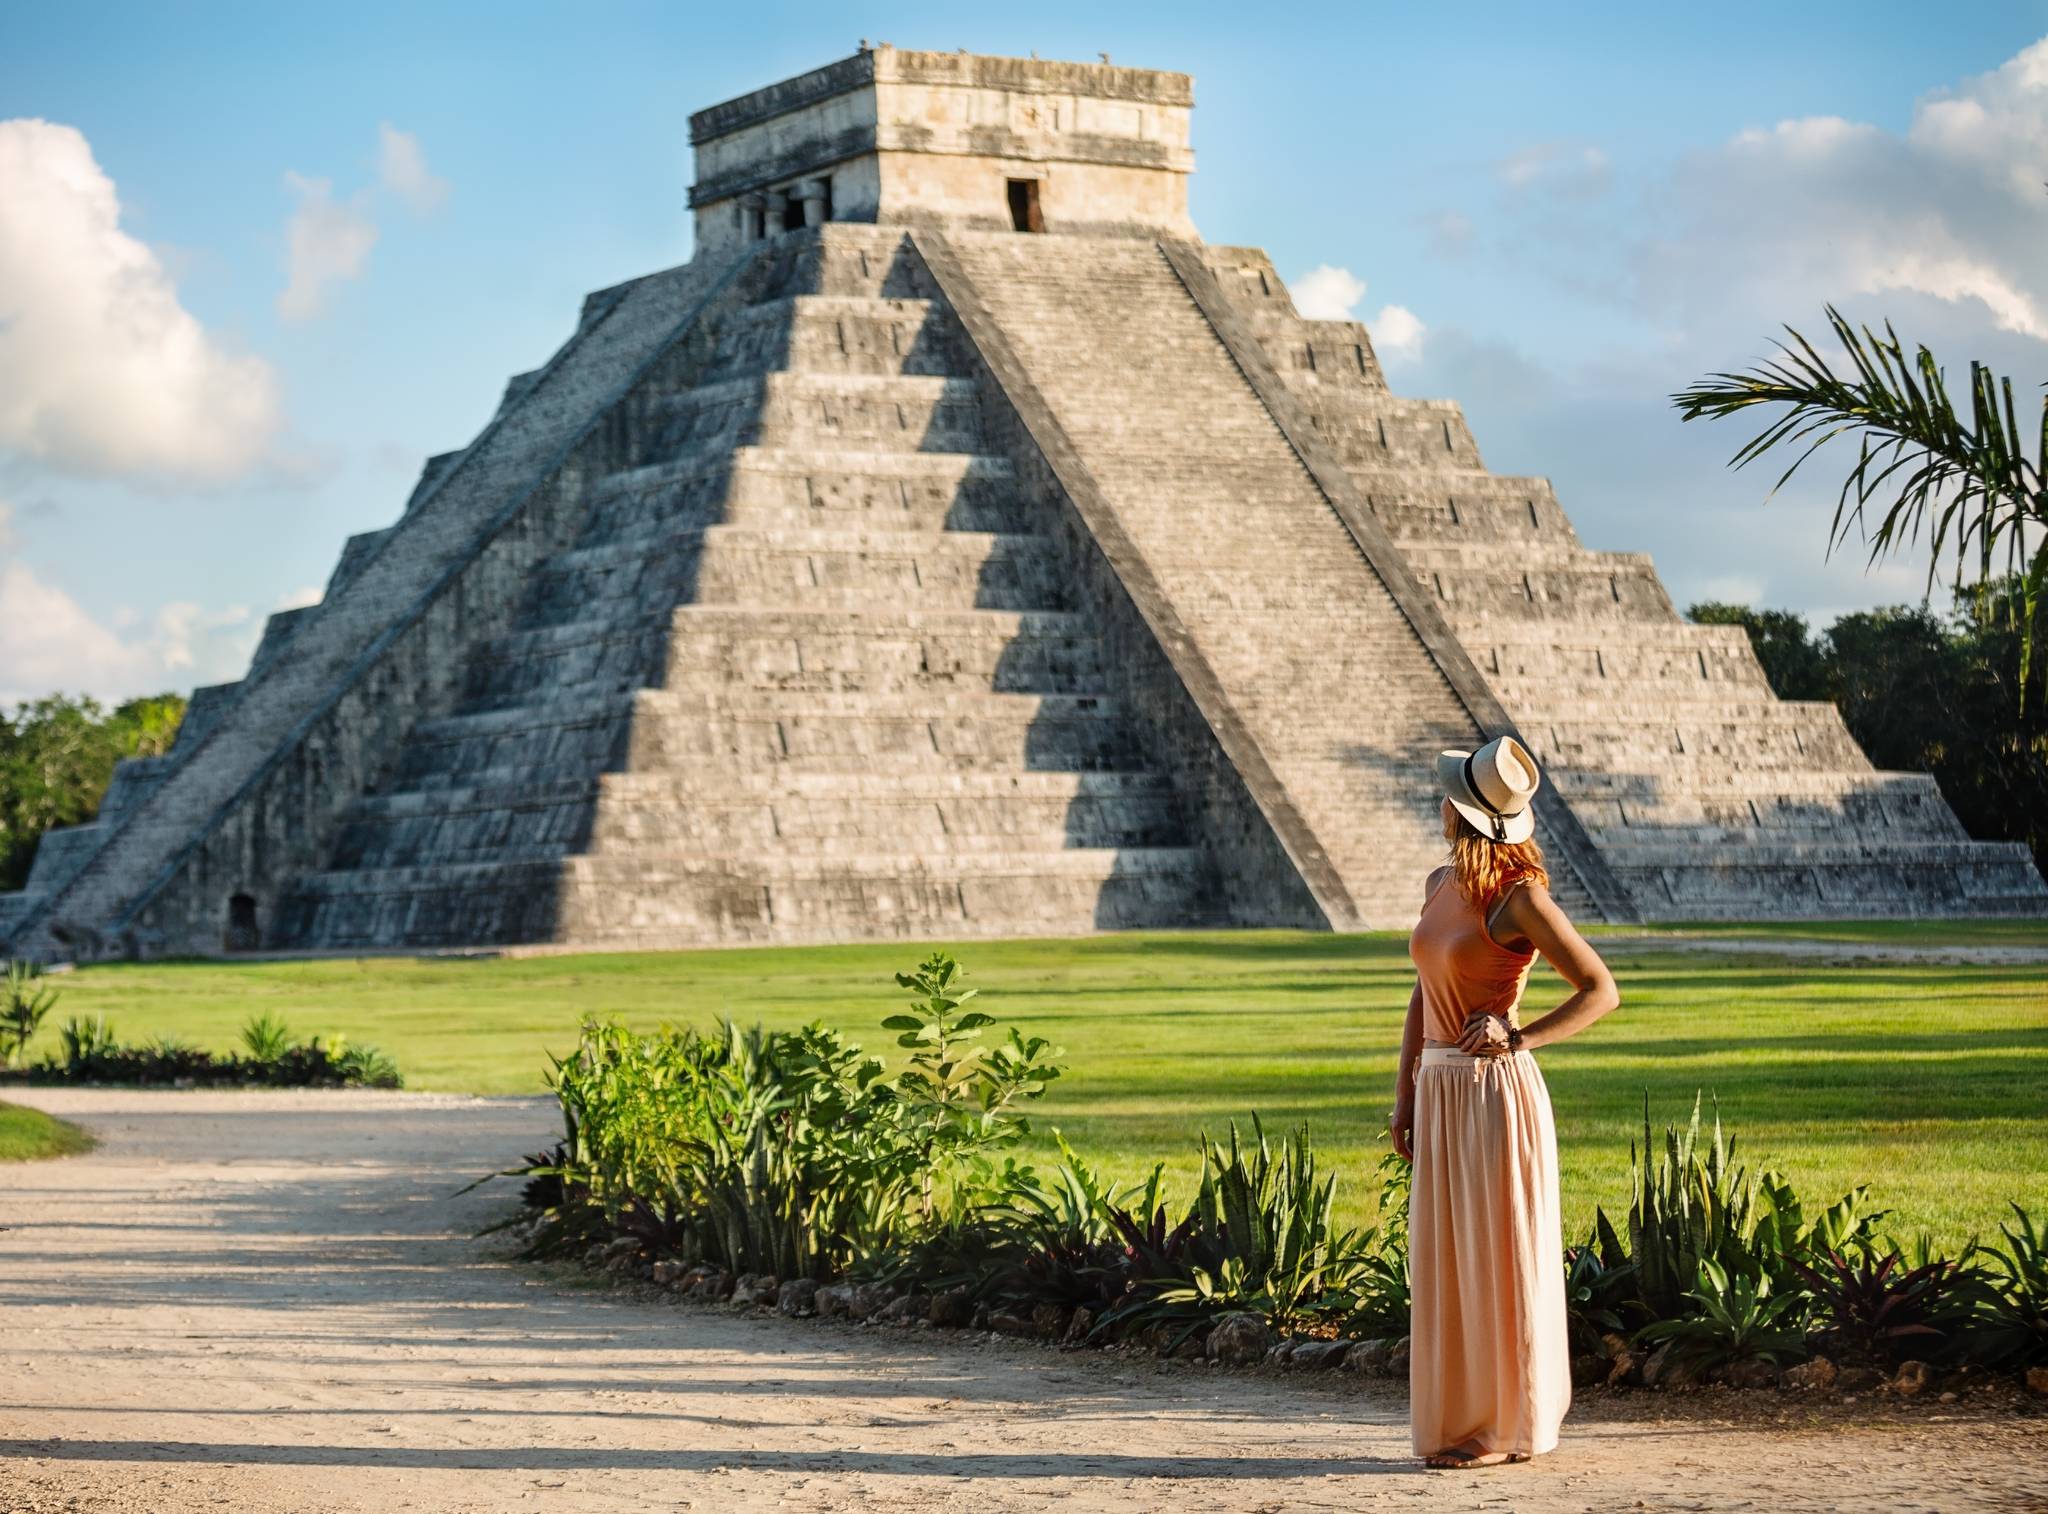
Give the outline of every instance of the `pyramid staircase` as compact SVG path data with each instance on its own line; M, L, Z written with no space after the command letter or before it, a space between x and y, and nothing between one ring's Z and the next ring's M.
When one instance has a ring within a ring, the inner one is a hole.
M296 878L265 935L268 945L320 950L559 940L606 946L1072 932L1201 921L1210 913L1211 863L1191 842L1174 785L1143 754L1124 709L1106 692L1100 631L1070 598L1047 523L989 440L956 325L896 233L849 225L825 227L780 277L704 336L716 349L689 385L637 398L627 419L630 464L591 483L575 540L532 572L511 629L469 649L454 710L414 726L386 777L345 815L328 865Z

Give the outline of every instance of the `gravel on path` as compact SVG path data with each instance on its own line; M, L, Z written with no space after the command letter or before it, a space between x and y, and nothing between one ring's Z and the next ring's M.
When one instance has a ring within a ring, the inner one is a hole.
M89 1126L103 1144L82 1157L0 1167L0 1511L361 1511L891 1510L1242 1511L1393 1509L1865 1511L2048 1510L2042 1419L1956 1406L1824 1405L1589 1396L1567 1423L1562 1449L1526 1467L1429 1473L1410 1458L1402 1395L1340 1374L1288 1378L940 1334L739 1316L590 1285L583 1275L516 1265L472 1233L507 1207L509 1184L453 1197L456 1188L546 1143L555 1123L545 1100L364 1093L163 1092L32 1089L7 1095Z

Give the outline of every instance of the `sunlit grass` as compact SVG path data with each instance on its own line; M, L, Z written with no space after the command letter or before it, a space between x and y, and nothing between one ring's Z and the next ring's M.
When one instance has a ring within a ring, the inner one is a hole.
M71 1123L54 1118L38 1110L8 1103L0 1103L0 1162L20 1162L75 1154L90 1149L94 1143L91 1135Z
M1558 1120L1568 1230L1581 1229L1597 1203L1625 1210L1629 1140L1639 1131L1646 1089L1656 1125L1684 1118L1697 1090L1717 1101L1741 1153L1781 1168L1817 1200L1866 1181L1904 1229L1925 1228L1949 1242L1995 1225L2010 1197L2048 1214L2048 992L2040 966L1835 964L1616 941L1607 947L1624 995L1623 1009L1582 1037L1540 1054ZM959 951L989 1010L1063 1046L1070 1069L1040 1114L1117 1176L1135 1177L1161 1157L1185 1177L1196 1131L1261 1112L1269 1129L1307 1118L1327 1153L1349 1171L1347 1213L1362 1218L1366 1174L1378 1157L1411 975L1401 936L1256 932L1117 935L1074 940L967 943ZM63 997L39 1045L69 1013L104 1013L125 1040L171 1032L225 1051L251 1013L274 1008L302 1033L343 1033L394 1054L412 1088L505 1092L540 1090L549 1053L568 1050L580 1015L618 1015L635 1025L730 1018L784 1026L821 1018L879 1050L891 1045L877 1023L899 998L892 977L923 949L900 945L684 953L100 966L58 980ZM1816 927L1861 938L2047 945L2039 925L2005 931L1993 942L1964 927ZM1563 993L1539 968L1523 1018L1532 1020Z

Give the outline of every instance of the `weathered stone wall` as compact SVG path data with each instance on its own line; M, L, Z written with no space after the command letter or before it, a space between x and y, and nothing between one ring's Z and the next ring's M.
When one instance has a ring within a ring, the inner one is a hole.
M248 893L264 911L295 872L318 865L341 811L377 779L408 728L446 703L460 673L450 660L479 627L508 616L533 561L549 541L606 441L589 429L678 334L677 325L732 266L707 262L636 282L612 292L510 414L502 415L362 561L339 593L309 614L269 661L257 664L207 734L148 800L120 823L68 885L50 894L13 926L14 948L46 955L217 949L230 896Z
M699 249L723 251L758 235L754 217L763 203L819 194L820 180L830 180L830 219L1000 229L1010 226L1007 180L1035 179L1045 230L1058 234L1193 234L1186 207L1192 82L1184 75L1090 64L899 50L885 45L695 114L691 121L698 171L691 195Z

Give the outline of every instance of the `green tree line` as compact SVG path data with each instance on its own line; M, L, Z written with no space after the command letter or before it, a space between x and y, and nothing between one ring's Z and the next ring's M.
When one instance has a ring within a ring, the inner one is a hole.
M173 693L128 700L109 711L92 698L57 694L23 704L10 713L0 709L0 890L20 889L27 878L40 837L50 829L89 821L96 815L117 761L127 757L160 755L170 747L184 715L187 700Z
M2028 665L2026 699L2021 698L2022 641L2021 582L2015 574L1960 591L1946 614L1921 606L1894 606L1843 615L1819 633L1798 613L1713 602L1695 604L1686 612L1694 622L1744 626L1773 690L1780 698L1834 701L1856 740L1879 769L1929 771L1973 838L2025 841L2039 867L2048 867L2048 666L2037 654Z

